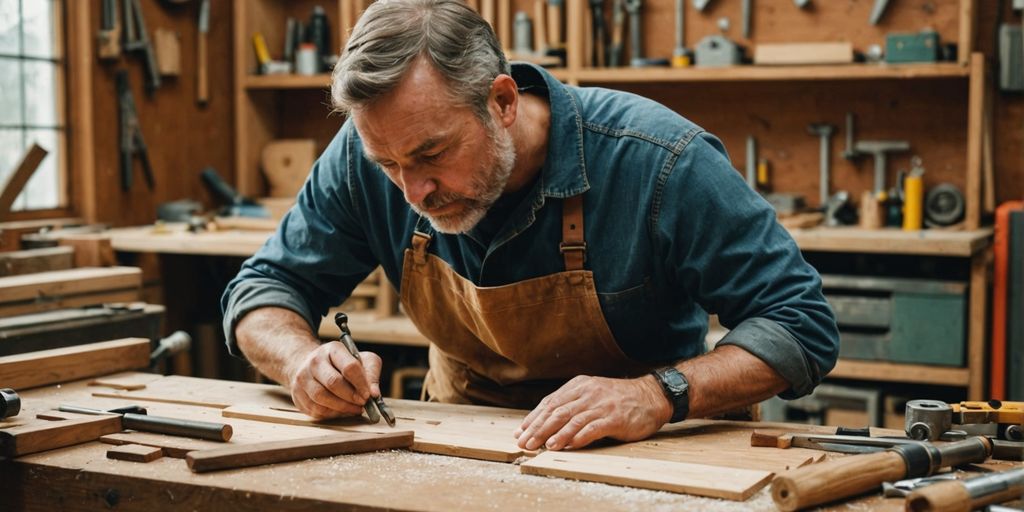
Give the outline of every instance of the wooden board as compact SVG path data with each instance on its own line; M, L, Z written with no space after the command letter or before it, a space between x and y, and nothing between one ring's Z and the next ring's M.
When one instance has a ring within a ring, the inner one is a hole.
M758 65L794 65L817 64L841 64L852 63L854 59L853 46L848 42L829 42L825 43L791 43L759 44L755 46L754 55L754 63Z
M73 267L74 249L70 247L53 247L0 253L0 277L5 277L17 275L31 274L40 272L69 269Z
M119 376L115 375L102 377L89 381L88 385L91 386L105 387L123 390L138 390L146 388L147 383L161 379L163 377L158 374L144 374L140 373L138 374L125 375Z
M0 217L6 216L10 211L13 204L18 196L22 191L42 161L48 154L47 150L37 144L33 143L16 168L9 173L0 188Z
M144 368L149 365L150 345L149 340L138 338L123 339L9 356L0 357L0 383L17 390L97 376L125 370Z
M0 455L7 457L15 457L96 440L104 435L122 431L121 416L97 416L86 418L65 420L18 426L0 431Z
M452 421L445 422L429 418L415 418L393 401L389 401L398 419L398 427L415 431L415 439L410 449L414 451L497 462L512 462L533 453L517 447L511 435L512 428L503 429L492 424L482 429L475 429L471 423ZM318 421L302 413L255 406L240 405L226 408L220 412L226 418L240 418L289 425L312 426L344 431L363 432L386 432L392 430L384 424L371 425L363 417Z
M163 450L158 447L130 444L115 447L107 450L107 458L112 459L125 461L146 463L163 457Z
M413 439L413 431L400 431L380 434L370 433L352 433L327 435L322 437L230 446L216 449L191 452L185 457L189 467L192 471L199 473L219 470L240 468L330 456L410 447Z
M184 459L189 452L200 450L214 449L223 446L220 442L210 441L143 432L120 432L101 436L99 442L114 445L120 445L133 444L160 448L166 456L173 458Z
M768 483L772 474L766 471L725 468L701 464L686 463L572 452L557 452L547 451L520 465L520 472L527 474L558 477L704 496L740 501L745 500Z
M109 268L82 268L0 278L0 296L4 302L13 302L38 299L48 297L56 297L134 288L141 288L141 270L133 267L111 267Z

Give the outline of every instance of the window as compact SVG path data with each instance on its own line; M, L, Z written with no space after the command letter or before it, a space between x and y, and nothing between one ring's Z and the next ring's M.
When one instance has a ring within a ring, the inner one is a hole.
M62 0L0 0L0 183L4 182L32 144L37 143L49 152L13 205L13 210L35 210L59 208L66 206L65 151L66 129L64 122L64 88L63 7Z

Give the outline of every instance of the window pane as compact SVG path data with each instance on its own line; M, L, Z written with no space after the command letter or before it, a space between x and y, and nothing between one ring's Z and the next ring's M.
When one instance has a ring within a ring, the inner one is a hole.
M0 125L23 125L22 108L20 61L15 59L0 58Z
M19 54L20 50L19 39L20 19L18 15L18 8L19 0L0 0L0 53L4 54L13 55Z
M38 126L53 126L57 125L56 110L56 81L57 64L43 61L25 61L23 64L25 72L25 94L26 124Z
M20 161L24 153L22 131L14 129L0 129L0 183L5 183L9 175Z
M56 57L55 53L54 10L55 2L51 0L22 0L22 10L24 33L24 41L23 54L28 56L47 57Z
M60 160L58 138L59 132L55 130L29 130L27 134L27 140L26 150L34 141L48 151L48 154L43 160L27 184L23 193L16 203L19 209L40 209L55 208L59 206L60 194L60 177L57 164Z

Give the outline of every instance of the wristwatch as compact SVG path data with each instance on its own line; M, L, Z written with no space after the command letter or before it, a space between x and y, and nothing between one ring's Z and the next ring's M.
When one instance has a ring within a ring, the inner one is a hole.
M687 380L683 374L674 367L669 366L657 369L652 372L662 387L664 392L673 406L673 413L669 423L674 423L682 421L687 417L689 410L689 385Z

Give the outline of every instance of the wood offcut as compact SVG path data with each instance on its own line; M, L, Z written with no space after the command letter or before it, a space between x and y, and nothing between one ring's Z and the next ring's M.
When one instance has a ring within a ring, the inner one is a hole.
M367 433L354 433L334 434L315 438L248 444L242 444L215 449L190 452L186 457L189 468L196 473L302 460L314 458L390 449L407 448L413 443L413 431L401 431L381 434Z

